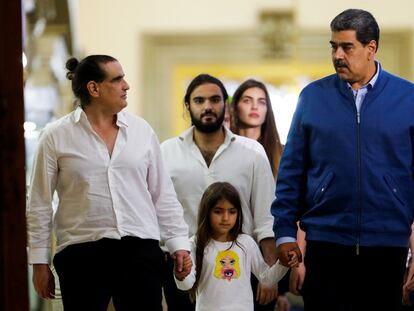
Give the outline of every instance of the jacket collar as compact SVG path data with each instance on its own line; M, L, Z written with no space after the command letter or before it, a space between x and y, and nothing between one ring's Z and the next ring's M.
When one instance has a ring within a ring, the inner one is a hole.
M370 92L374 95L380 92L388 81L388 76L387 72L382 69L382 67L379 62L375 62L377 63L377 70L379 70L377 79L376 80L370 91ZM346 97L350 99L354 100L352 90L349 89L349 86L348 82L344 81L345 80L340 79L338 74L335 74L336 78L335 79L341 93Z

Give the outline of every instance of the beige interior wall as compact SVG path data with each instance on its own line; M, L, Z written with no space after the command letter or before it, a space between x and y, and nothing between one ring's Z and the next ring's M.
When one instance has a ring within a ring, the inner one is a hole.
M143 58L142 39L144 34L189 33L196 33L240 31L254 29L258 24L258 12L265 10L294 9L299 27L308 30L326 30L331 19L342 10L350 7L367 9L373 13L382 28L402 28L414 30L414 20L411 15L414 10L414 1L410 0L346 0L311 0L212 0L206 1L194 0L68 0L72 7L77 8L72 20L77 21L75 37L75 48L81 56L94 53L103 53L112 55L118 58L122 64L131 88L129 95L129 110L140 115L142 106L152 103L143 103Z
M410 0L333 0L329 1L323 0L297 0L298 16L298 21L300 25L306 28L321 28L328 27L330 21L335 15L348 8L358 8L370 11L376 18L381 28L414 28L414 21L412 13L414 9L414 1Z
M142 69L142 45L141 36L145 33L151 33L213 31L228 31L253 28L256 22L256 12L261 9L268 8L290 8L293 0L285 0L272 1L264 0L211 0L207 1L193 0L88 0L70 0L78 10L77 20L79 24L75 45L78 51L83 55L95 53L105 53L115 56L122 64L131 88L129 95L129 109L133 112L140 114L142 102Z

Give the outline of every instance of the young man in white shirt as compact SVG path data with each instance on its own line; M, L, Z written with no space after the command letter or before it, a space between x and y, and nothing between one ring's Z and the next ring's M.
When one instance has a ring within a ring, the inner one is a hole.
M274 197L274 181L269 163L263 148L257 141L236 135L223 126L225 107L228 96L224 86L220 80L207 74L201 74L194 79L188 87L184 100L186 108L190 115L193 126L177 137L169 139L161 144L162 154L172 179L178 198L184 209L184 217L189 226L190 236L194 235L196 228L197 211L204 190L212 183L218 181L226 181L232 184L238 191L241 197L244 223L243 232L254 237L261 247L266 261L270 266L276 262L274 236L272 231L273 221L270 211L270 205ZM188 300L188 295L177 291L172 275L172 265L170 262L169 275L164 290L169 310L190 310L194 308ZM258 299L261 303L266 303L274 299L276 294L275 288L267 288L259 286Z
M168 172L164 168L157 137L149 125L142 119L123 111L127 104L127 91L129 87L119 62L111 56L101 55L91 55L79 62L73 58L67 61L68 77L72 82L72 89L80 104L74 111L46 127L41 137L34 162L27 211L29 250L29 261L33 266L33 283L38 295L45 299L54 298L54 279L50 269L51 258L52 230L56 235L57 244L54 263L60 282L64 310L106 310L111 296L116 310L162 310L161 299L162 272L165 268L165 257L159 246L159 239L163 239L176 261L177 269L182 269L182 262L189 250L188 227L184 221L182 208L176 197ZM52 198L55 190L60 198L55 215L52 208Z

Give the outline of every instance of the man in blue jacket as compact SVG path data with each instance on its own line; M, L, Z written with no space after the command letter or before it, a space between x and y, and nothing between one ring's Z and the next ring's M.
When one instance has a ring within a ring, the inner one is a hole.
M278 253L283 263L288 263L287 251L294 250L300 255L300 251L296 242L297 220L306 234L306 255L304 261L306 273L302 290L306 310L398 310L401 300L403 277L414 209L414 85L383 70L375 58L379 42L379 27L374 17L367 11L351 9L338 14L331 22L331 34L332 61L337 73L312 83L302 90L291 126L279 171L276 194L277 199L272 203L272 213L275 217L274 226Z

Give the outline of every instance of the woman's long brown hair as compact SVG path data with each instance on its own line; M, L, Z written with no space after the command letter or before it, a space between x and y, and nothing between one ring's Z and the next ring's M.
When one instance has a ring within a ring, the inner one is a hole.
M283 149L279 136L276 125L273 111L268 91L265 85L261 82L253 79L250 79L243 82L237 89L232 97L231 108L232 108L231 129L234 133L239 135L240 133L241 122L238 116L238 104L244 92L248 89L256 87L262 89L266 96L266 101L267 111L264 123L261 126L261 134L258 141L263 146L269 161L274 177L277 177L278 169Z
M210 221L210 215L211 211L219 201L226 200L234 206L237 210L237 219L235 225L229 232L232 243L230 249L236 242L238 235L242 233L243 216L242 215L241 203L238 191L229 182L215 182L206 189L203 195L199 206L198 217L198 225L195 239L196 247L196 277L195 282L190 292L190 297L195 302L196 292L199 284L203 263L205 248L211 240L212 234L213 236L212 227Z

